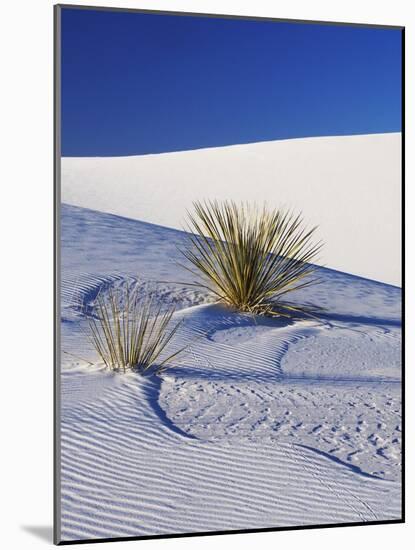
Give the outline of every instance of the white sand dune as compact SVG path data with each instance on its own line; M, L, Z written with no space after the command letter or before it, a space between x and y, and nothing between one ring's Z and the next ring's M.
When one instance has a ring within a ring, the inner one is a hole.
M141 380L131 374L123 377L100 372L89 375L81 372L64 374L63 391L65 396L67 384L72 389L76 377L81 378L82 392L77 393L76 399L64 399L62 431L63 455L62 515L64 540L76 539L270 527L318 523L351 522L396 518L400 515L398 489L393 483L362 476L311 451L285 442L275 443L242 441L220 442L194 439L182 434L161 415L158 403L158 384L152 380ZM96 395L88 393L93 387Z
M297 292L293 300L326 307L319 320L255 320L220 307L204 292L176 282L190 282L189 274L177 265L186 235L180 231L78 207L62 205L62 327L61 455L62 467L61 502L63 540L221 530L400 519L400 462L401 408L400 381L400 288L320 267L321 285ZM116 375L103 369L83 332L97 292L126 281L145 290L153 289L162 303L177 305L176 317L185 320L175 345L191 344L179 365L173 366L160 377L144 378L136 374Z
M319 236L325 243L320 263L329 267L387 283L401 286L400 264L401 234L400 216L401 208L401 135L397 133L385 134L310 138L275 141L152 155L109 158L62 158L62 202L178 229L183 229L185 209L191 207L192 201L204 198L233 199L261 202L278 207L283 206L303 212L310 225L319 225Z

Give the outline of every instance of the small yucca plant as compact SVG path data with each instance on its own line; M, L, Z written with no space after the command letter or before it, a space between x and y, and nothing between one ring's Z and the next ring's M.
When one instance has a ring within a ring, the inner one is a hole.
M110 289L106 292L98 295L95 301L94 307L96 315L89 318L90 339L97 352L107 367L116 371L131 369L141 373L160 372L166 368L167 363L182 352L184 348L169 354L168 348L182 321L171 324L174 308L170 308L163 312L161 305L155 306L153 298L149 294L143 301L138 292L130 289L128 285L118 289Z
M188 213L189 246L181 251L194 268L184 266L197 277L195 285L209 289L221 301L242 311L258 314L280 315L290 310L299 310L304 308L280 301L281 297L290 292L316 283L317 279L309 277L315 268L310 262L315 259L321 247L321 243L313 243L312 240L316 227L308 230L304 228L301 216L279 210L268 210L265 206L261 209L231 201L206 201L193 203L194 213Z

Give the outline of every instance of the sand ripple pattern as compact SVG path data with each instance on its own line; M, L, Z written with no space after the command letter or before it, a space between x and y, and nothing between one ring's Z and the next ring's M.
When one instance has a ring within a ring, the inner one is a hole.
M316 303L327 308L329 328L312 321L292 322L273 320L257 321L211 304L203 293L166 283L157 284L158 297L167 304L175 303L183 323L176 345L190 345L179 365L166 372L163 378L144 379L135 374L117 375L103 369L85 336L86 316L94 314L92 305L97 293L113 285L125 284L127 278L139 285L145 281L188 281L184 272L177 269L178 247L183 244L184 233L103 213L62 205L62 258L61 487L62 539L69 541L96 538L400 519L400 484L382 478L381 468L358 468L360 451L370 448L384 460L380 466L386 473L399 466L400 422L399 367L396 359L400 337L400 289L330 270L320 269L324 281L310 295L302 291L295 297L302 303ZM352 343L371 373L370 385L383 378L383 386L367 388L358 373L348 371L347 354L337 353ZM309 375L317 362L301 371L311 343L317 357L322 341L328 360L322 381L320 369ZM391 365L376 364L380 344ZM107 234L111 233L111 254L106 247ZM346 387L339 374L348 372Z
M164 417L157 403L160 382L156 379L143 379L136 375L118 376L104 371L90 372L79 370L63 374L62 441L62 540L232 529L239 529L340 522L353 522L396 518L400 515L398 489L393 483L361 476L314 453L286 443L257 444L243 441L218 444L191 438L175 430ZM76 377L80 383L98 388L95 396L78 394L76 400L66 391L73 386Z

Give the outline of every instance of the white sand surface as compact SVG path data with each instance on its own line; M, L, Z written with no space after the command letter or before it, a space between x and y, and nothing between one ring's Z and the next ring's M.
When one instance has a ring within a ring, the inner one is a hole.
M319 226L319 236L326 243L321 256L321 265L398 286L401 284L400 259L401 165L401 135L397 133L283 140L152 155L109 158L62 158L62 202L183 230L185 209L190 207L193 200L207 198L248 200L277 207L283 206L303 212L308 223Z
M181 283L190 282L189 274L177 265L186 235L177 230L78 207L62 205L62 298L61 449L62 471L61 500L62 540L223 530L400 519L400 453L401 438L400 347L400 288L320 267L321 284L295 293L293 300L326 308L319 319L254 319L215 304L207 293ZM93 312L93 301L98 292L127 281L145 292L152 288L162 303L177 305L175 317L184 319L175 345L190 344L180 362L159 376L145 377L132 373L124 375L106 371L85 338L86 316Z

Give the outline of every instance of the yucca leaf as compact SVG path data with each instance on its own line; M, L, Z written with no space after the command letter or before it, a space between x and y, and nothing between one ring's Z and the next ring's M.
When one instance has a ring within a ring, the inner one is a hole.
M187 247L181 251L187 262L183 266L197 278L191 285L209 289L220 300L240 310L255 313L272 313L272 305L281 295L315 284L316 280L309 278L316 268L313 264L322 246L321 242L314 243L313 238L317 228L306 229L301 214L294 215L291 211L269 210L264 205L261 209L244 204L238 204L232 201L219 202L215 201L194 202L194 212L188 212L187 227L190 233Z
M94 305L97 316L89 319L89 332L88 337L104 364L113 370L124 370L131 369L143 373L149 371L164 369L167 363L185 350L187 346L173 352L168 349L182 322L173 323L172 318L175 311L174 307L169 308L163 313L161 304L155 307L152 295L148 295L142 300L137 291L132 290L128 284L124 287L119 289L110 289L105 292L99 292Z

